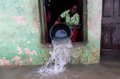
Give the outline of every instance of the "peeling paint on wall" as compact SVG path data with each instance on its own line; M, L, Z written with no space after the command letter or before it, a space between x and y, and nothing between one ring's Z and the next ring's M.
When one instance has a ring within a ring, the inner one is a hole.
M1 14L0 21L0 36L1 34L0 43L0 65L11 65L15 64L18 65L22 65L33 64L34 65L43 63L43 57L45 52L43 48L41 47L40 42L40 26L38 22L39 22L38 4L38 0L21 0L23 1L17 0L1 0L0 3L1 4L0 11L0 16Z

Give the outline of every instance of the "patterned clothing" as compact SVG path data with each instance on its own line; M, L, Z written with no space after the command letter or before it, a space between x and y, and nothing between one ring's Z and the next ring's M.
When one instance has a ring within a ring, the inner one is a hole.
M74 25L79 25L79 23L80 17L78 13L75 13L71 18L69 13L70 11L71 10L67 10L63 12L60 16L61 18L65 18L65 21L68 26L70 26L70 28L73 28Z

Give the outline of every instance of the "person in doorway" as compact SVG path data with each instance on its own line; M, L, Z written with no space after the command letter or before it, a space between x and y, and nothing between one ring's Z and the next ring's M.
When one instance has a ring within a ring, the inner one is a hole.
M72 31L71 40L74 42L76 38L77 32L77 26L78 26L80 21L80 17L78 13L77 12L77 5L73 4L75 5L72 5L71 9L67 10L60 14L60 15L57 20L56 22L55 20L55 24L59 24L62 18L66 19L65 20L65 23L69 26Z

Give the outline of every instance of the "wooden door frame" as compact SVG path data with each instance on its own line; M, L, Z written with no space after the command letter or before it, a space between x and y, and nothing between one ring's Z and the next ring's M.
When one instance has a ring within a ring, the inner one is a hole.
M40 35L41 43L44 44L46 43L46 39L45 41L46 38L46 34L45 36L46 33L45 32L47 25L46 24L46 20L45 16L46 16L45 12L45 8L44 3L45 5L44 0L38 0L39 4L39 13L40 17L39 15L40 21L40 28L41 28L40 32L41 34ZM88 34L87 21L87 15L88 17L87 12L87 0L83 0L83 42L85 42L85 44L88 40Z

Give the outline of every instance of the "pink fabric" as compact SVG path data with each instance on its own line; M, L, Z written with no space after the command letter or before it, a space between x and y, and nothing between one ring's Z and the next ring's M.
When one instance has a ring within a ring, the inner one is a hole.
M76 41L76 37L78 32L77 26L74 26L74 29L71 36L71 41L74 42Z

